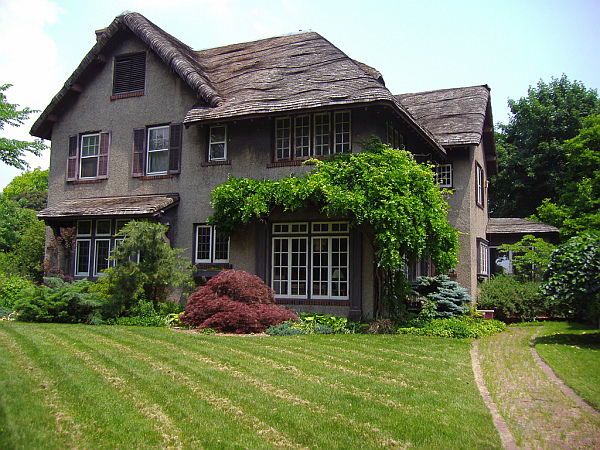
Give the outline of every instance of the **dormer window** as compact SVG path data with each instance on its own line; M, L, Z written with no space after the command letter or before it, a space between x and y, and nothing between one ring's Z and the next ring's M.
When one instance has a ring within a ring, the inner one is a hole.
M114 99L131 96L143 95L145 86L146 52L136 53L116 56L114 63L114 73L112 99Z

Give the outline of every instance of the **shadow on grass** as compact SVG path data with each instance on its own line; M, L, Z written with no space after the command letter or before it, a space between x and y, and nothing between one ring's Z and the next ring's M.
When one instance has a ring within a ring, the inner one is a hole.
M589 330L582 333L558 333L553 335L537 337L535 340L535 344L546 344L559 345L578 346L576 347L598 350L600 349L600 330Z

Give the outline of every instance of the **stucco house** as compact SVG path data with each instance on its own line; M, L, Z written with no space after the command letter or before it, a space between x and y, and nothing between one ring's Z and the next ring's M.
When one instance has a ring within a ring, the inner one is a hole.
M206 223L212 212L209 193L231 175L273 179L311 169L301 163L309 157L323 157L336 152L361 152L361 141L375 135L395 147L403 145L421 161L436 163L438 185L451 188L449 221L460 233L459 263L450 275L475 296L478 279L489 277L487 178L497 172L489 87L485 85L394 96L386 87L380 72L351 58L315 32L305 32L205 50L195 51L137 13L125 13L97 33L97 42L32 126L31 134L51 141L48 207L38 214L56 235L63 227L77 227L77 247L69 269L74 277L96 278L109 266L108 254L115 244L117 231L130 219L148 218L170 225L168 239L197 265L197 278L210 277L223 268L242 269L260 276L276 290L277 302L301 311L315 311L350 317L373 316L373 256L369 247L344 219L330 220L315 210L292 214L276 213L225 239ZM425 261L410 269L413 276L432 273L433 268Z

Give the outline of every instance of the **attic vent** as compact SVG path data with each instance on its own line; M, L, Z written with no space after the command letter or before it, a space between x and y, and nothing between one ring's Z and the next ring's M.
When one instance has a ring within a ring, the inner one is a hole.
M137 93L143 93L145 85L146 52L124 55L115 57L113 91L113 96L124 94Z

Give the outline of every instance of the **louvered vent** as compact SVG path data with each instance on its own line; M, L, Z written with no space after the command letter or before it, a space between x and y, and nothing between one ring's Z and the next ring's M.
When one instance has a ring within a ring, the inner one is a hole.
M117 56L115 59L115 64L113 90L113 95L125 94L144 91L145 85L146 52Z

